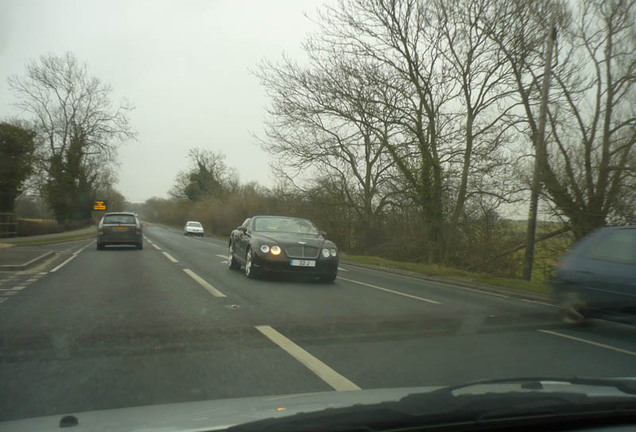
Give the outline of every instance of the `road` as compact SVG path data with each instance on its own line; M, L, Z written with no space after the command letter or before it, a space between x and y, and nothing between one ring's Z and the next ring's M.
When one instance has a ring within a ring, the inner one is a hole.
M342 264L338 279L332 285L287 278L247 279L242 273L226 268L227 243L218 239L184 237L181 231L153 225L145 230L145 250L122 247L97 251L93 240L65 243L56 259L28 272L0 274L0 421L63 413L165 403L267 395L380 388L443 385L478 379L517 376L636 376L636 328L603 321L584 328L566 328L555 319L554 309L549 305Z

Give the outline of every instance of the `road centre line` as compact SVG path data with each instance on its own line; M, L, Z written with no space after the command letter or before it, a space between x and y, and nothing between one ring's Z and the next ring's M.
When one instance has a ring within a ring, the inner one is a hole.
M443 304L440 302L425 298L408 294L401 292L385 288L370 284L346 278L338 277L338 279L354 283L376 289L384 291L398 295L426 302L433 304Z
M183 269L183 271L207 290L215 297L226 297L226 295L218 290L190 269Z
M379 270L371 269L364 267L357 267L360 269L364 269L365 272L372 272L381 273L386 275L395 276L415 281L422 282L427 282L438 285L459 289L476 292L482 294L494 296L504 298L511 298L510 296L502 294L485 291L477 289L460 286L428 279L418 278L397 273L392 273L388 271Z
M160 250L161 250L161 248L155 244L153 243L152 245L155 249Z
M362 390L358 386L315 357L270 326L265 325L254 327L265 336L313 372L320 378L337 391L343 391Z
M170 261L174 263L178 263L178 259L177 261L173 256L168 253L164 251L162 254L167 257Z
M595 346L622 353L634 356L636 356L636 352L604 344L581 338L569 335L548 330L542 330L540 329L537 331L547 334L573 340L576 341L589 344Z

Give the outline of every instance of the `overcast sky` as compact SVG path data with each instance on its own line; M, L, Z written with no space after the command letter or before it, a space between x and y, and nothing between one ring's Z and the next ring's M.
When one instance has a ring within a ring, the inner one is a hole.
M242 182L255 181L267 186L274 185L274 177L270 172L268 155L259 148L253 135L262 135L267 99L257 79L248 71L265 58L279 60L283 53L301 61L304 57L301 45L305 38L317 26L303 14L315 15L323 0L207 0L194 1L130 0L112 1L78 0L0 0L0 119L19 114L7 84L7 76L24 73L27 62L48 53L61 55L68 51L87 64L92 74L113 85L115 102L124 97L136 106L131 116L132 125L138 133L138 141L125 144L119 151L120 168L118 188L130 201L142 201L152 196L166 196L178 172L187 166L186 152L190 147L202 147L227 154L227 165L237 169Z

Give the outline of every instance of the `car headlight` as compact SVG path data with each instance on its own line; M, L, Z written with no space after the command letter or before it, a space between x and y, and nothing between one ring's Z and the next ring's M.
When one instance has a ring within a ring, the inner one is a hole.
M337 250L334 248L333 247L330 251L330 253L332 257L336 257L337 253Z
M264 244L260 248L261 252L266 253L268 253L270 251L270 247L269 246Z
M324 258L328 258L330 256L330 252L329 249L323 248L322 250L322 254Z
M281 251L281 248L279 246L275 245L270 248L271 255L280 255Z

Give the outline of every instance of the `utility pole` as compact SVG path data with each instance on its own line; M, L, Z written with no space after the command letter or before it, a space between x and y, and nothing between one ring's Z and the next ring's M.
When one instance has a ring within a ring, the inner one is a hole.
M547 160L547 155L545 141L545 133L549 92L553 46L556 39L556 32L554 13L552 12L550 17L550 21L546 45L546 51L539 117L538 129L535 138L535 154L534 169L531 190L531 197L528 220L526 246L524 261L523 278L529 281L532 276L538 207L538 203L541 185L542 165Z

